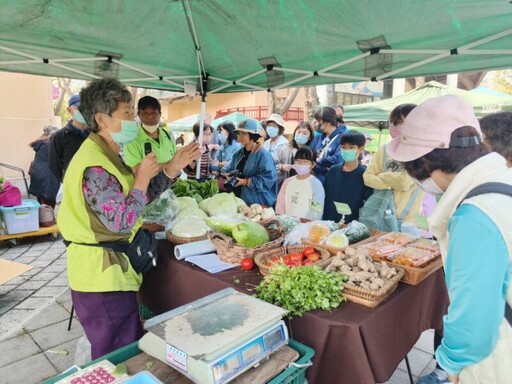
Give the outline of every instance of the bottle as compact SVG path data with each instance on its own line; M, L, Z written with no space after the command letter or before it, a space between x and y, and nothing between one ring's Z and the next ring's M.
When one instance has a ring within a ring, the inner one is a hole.
M384 222L386 226L388 231L394 232L398 232L399 228L398 221L396 217L393 213L391 209L386 209L385 212L384 218Z

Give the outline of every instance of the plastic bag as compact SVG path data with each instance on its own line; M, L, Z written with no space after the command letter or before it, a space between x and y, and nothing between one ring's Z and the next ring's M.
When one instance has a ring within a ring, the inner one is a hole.
M279 221L280 225L286 228L286 232L288 232L292 230L298 225L301 223L300 219L296 217L285 215L279 215L275 218Z
M89 341L85 335L81 336L76 345L74 360L75 365L81 366L91 361L91 345Z
M349 240L350 244L356 243L370 237L371 235L370 231L364 224L355 220L351 222L344 228L342 230Z
M296 225L292 230L285 235L284 246L294 245L297 244L301 244L303 239L307 239L311 228L315 225L321 225L329 229L329 231L333 231L339 229L339 226L335 222L331 221L312 221L310 222L304 223Z
M166 226L166 230L170 230L173 235L179 237L187 238L204 236L209 230L209 228L206 224L203 218L195 216L187 216L176 219L170 223Z
M175 212L172 205L173 201L177 199L171 189L169 189L164 192L157 198L145 207L142 213L142 218L144 223L155 223L164 226L173 219L177 212Z

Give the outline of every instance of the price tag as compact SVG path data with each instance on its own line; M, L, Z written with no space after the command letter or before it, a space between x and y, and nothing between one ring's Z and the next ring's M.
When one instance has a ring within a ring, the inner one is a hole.
M337 202L333 202L338 213L342 215L350 215L352 212L348 204L344 203Z
M166 345L166 359L168 363L182 370L183 371L187 372L187 354L171 345L167 344Z
M416 215L414 218L414 222L417 227L423 229L428 230L429 228L427 217L420 215Z

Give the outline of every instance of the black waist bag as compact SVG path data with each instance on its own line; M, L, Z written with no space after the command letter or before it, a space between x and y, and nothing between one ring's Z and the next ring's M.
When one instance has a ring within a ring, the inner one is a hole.
M130 263L135 271L139 273L147 273L151 268L156 266L158 255L157 249L158 247L155 236L149 230L140 228L139 229L131 242L123 241L102 242L93 244L83 243L76 243L74 244L106 248L111 249L116 252L120 252L124 253L128 256ZM64 241L67 247L71 242Z

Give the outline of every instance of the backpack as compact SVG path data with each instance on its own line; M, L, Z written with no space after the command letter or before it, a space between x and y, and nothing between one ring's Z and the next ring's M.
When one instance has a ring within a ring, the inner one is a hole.
M364 224L370 229L374 229L386 232L396 232L400 231L403 222L407 216L420 190L418 186L410 198L399 219L396 214L396 208L394 198L394 193L392 189L382 190L374 190L373 194L367 199L364 205L360 208L358 221ZM384 148L383 160L383 164L386 165L387 155L387 150Z
M498 182L489 182L487 183L481 184L469 191L467 195L462 199L457 208L467 199L476 196L489 193L497 193L505 195L512 197L512 185L507 184ZM505 318L512 327L512 309L508 302L505 302Z

